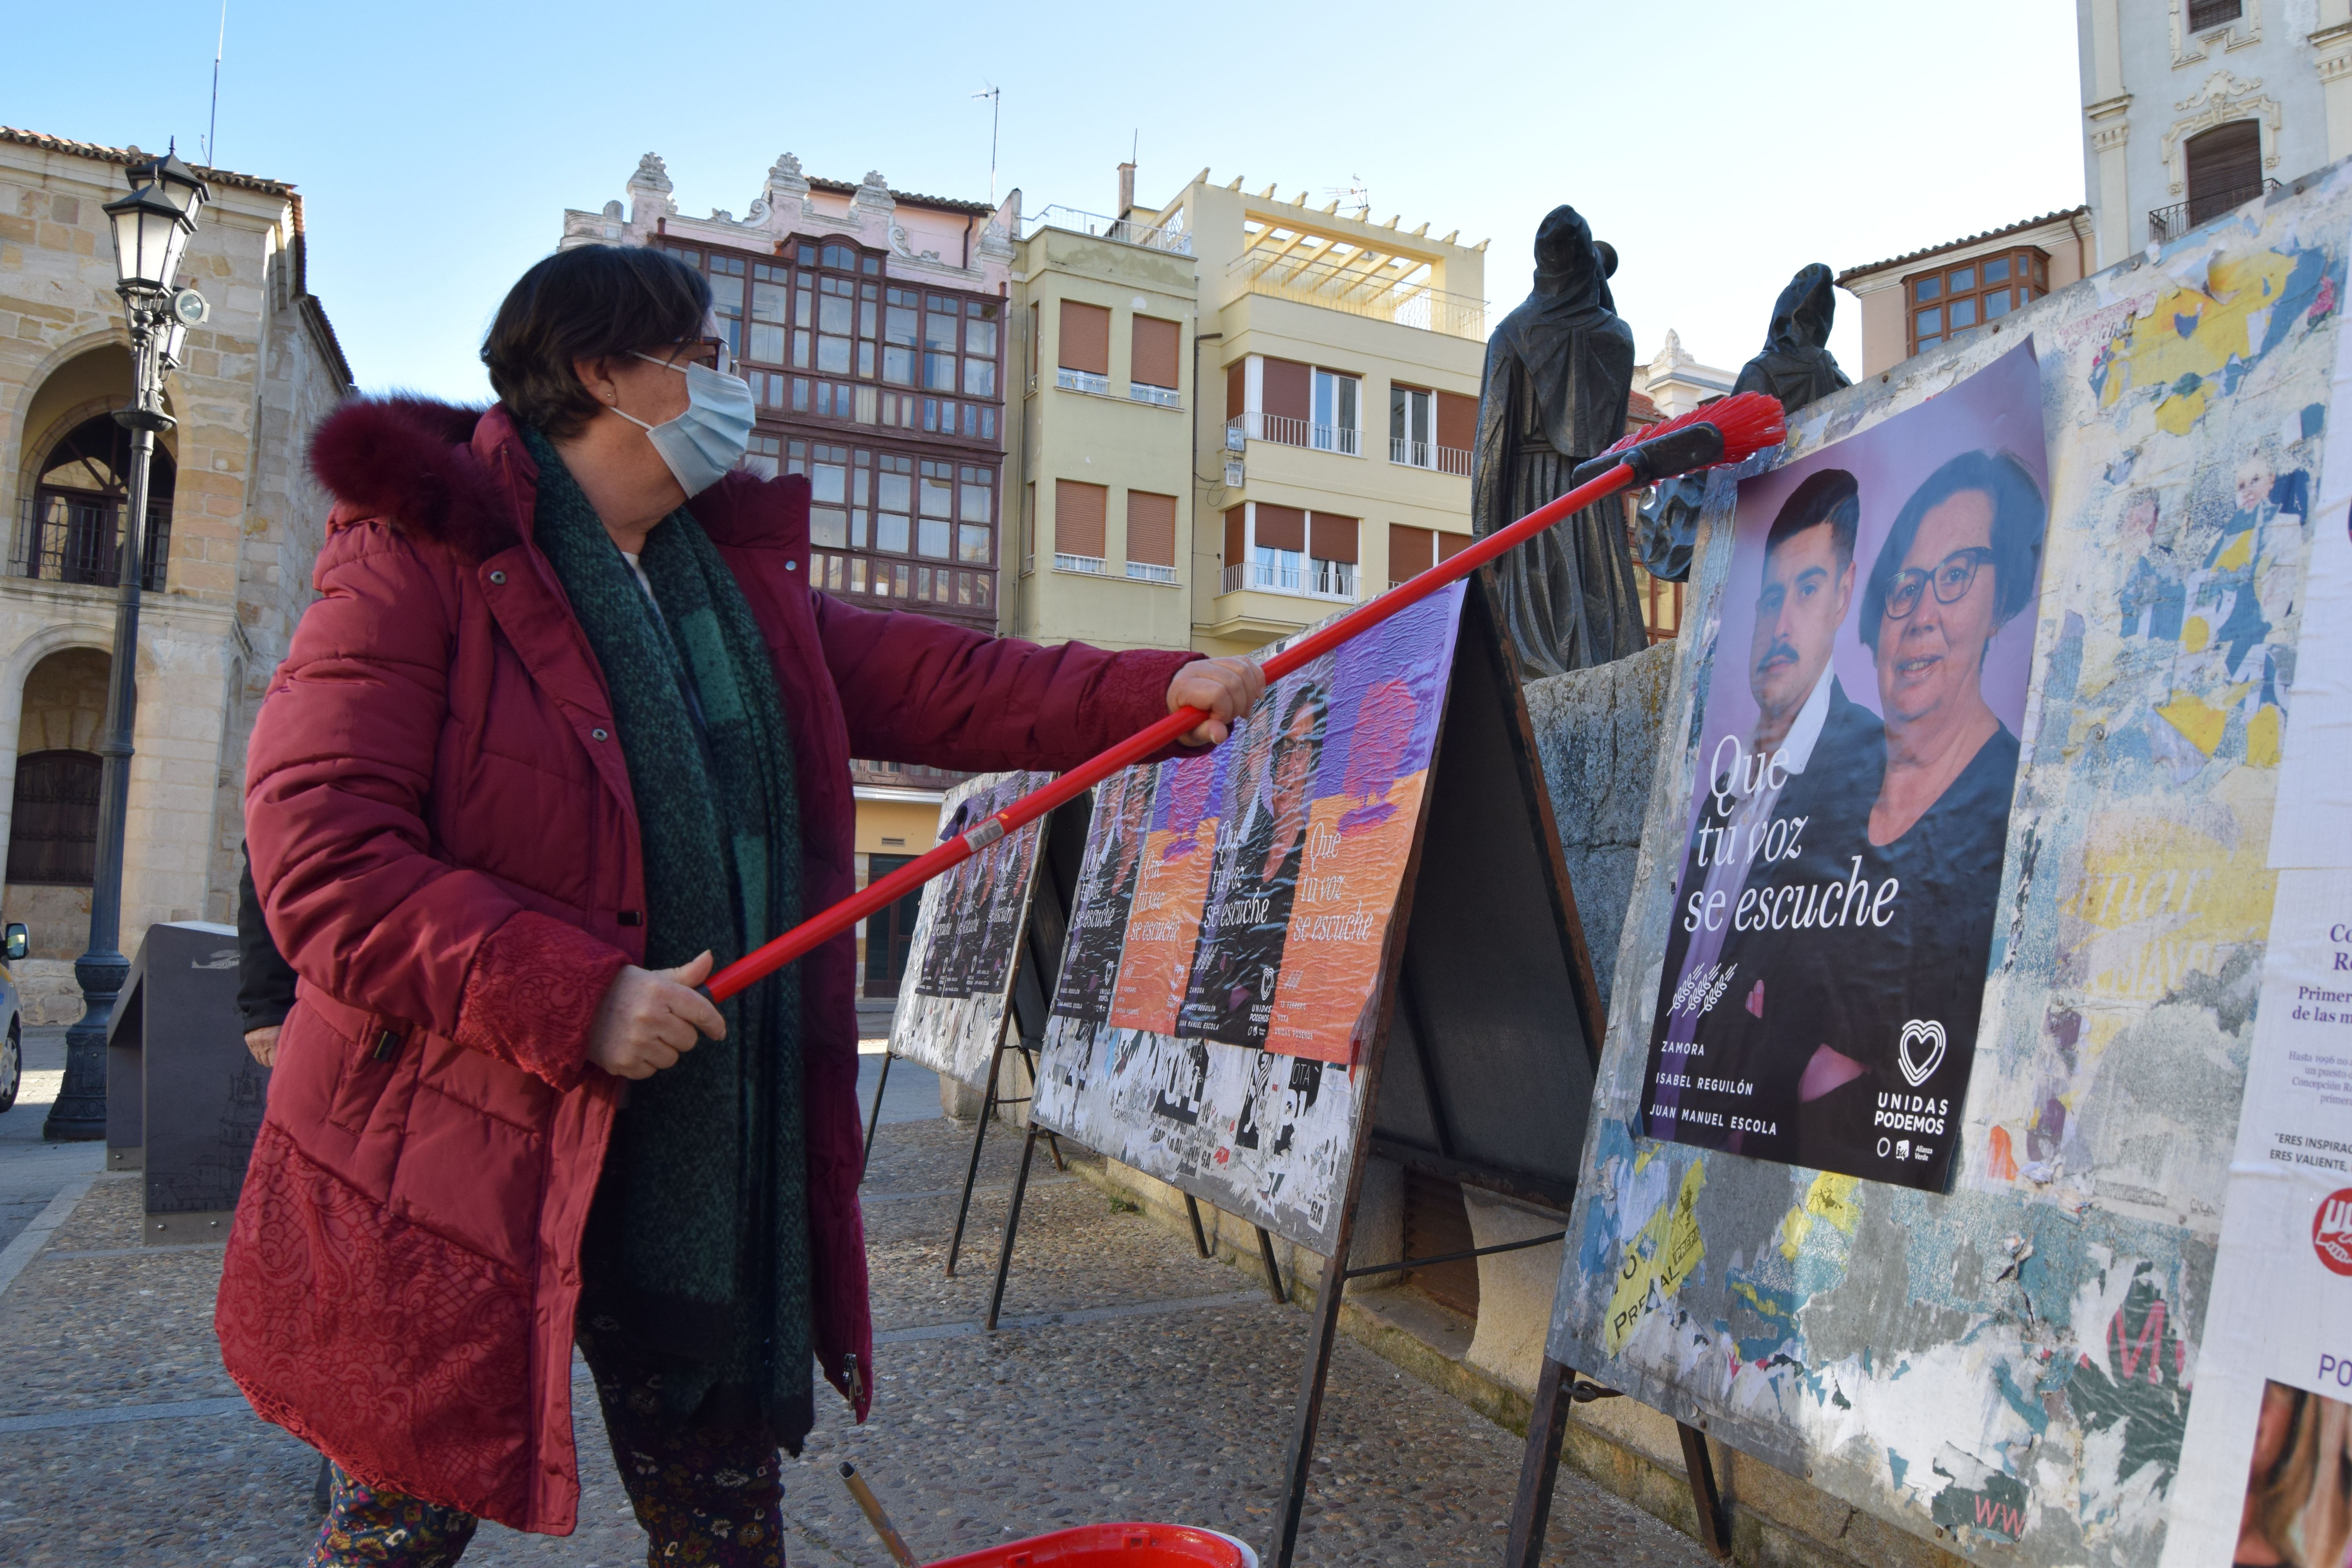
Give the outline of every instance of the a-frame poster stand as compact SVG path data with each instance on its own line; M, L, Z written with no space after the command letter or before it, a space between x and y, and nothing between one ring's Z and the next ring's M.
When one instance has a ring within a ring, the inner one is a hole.
M908 952L907 973L866 1131L863 1156L869 1161L892 1059L902 1057L983 1093L944 1272L954 1277L988 1127L999 1106L1021 1102L1000 1096L1006 1053L1018 1053L1034 1081L1036 1034L1015 1024L1023 1018L1042 1019L1040 973L1051 974L1059 963L1065 906L1052 863L1057 842L1072 856L1083 847L1087 808L1082 798L1045 821L1005 837L926 889ZM982 774L950 790L942 811L956 825L981 818L1050 780L1048 773ZM1061 1167L1061 1150L1048 1141L1053 1159Z
M1287 1568L1296 1550L1346 1281L1549 1243L1556 1234L1454 1253L1349 1266L1369 1161L1375 1158L1565 1213L1572 1200L1603 1020L1512 647L1495 620L1485 575L1398 618L1401 639L1321 675L1332 733L1313 728L1326 776L1344 729L1349 784L1318 795L1313 823L1338 835L1369 814L1357 800L1411 801L1410 835L1386 830L1392 860L1350 872L1384 884L1377 950L1348 1005L1352 1065L1300 1055L1283 1067L1282 1005L1297 969L1307 992L1347 963L1346 952L1303 942L1295 905L1266 1051L1218 1039L1119 1026L1121 1002L1071 1000L1087 976L1117 965L1122 998L1140 962L1147 989L1166 995L1171 973L1137 951L1168 926L1150 875L1214 833L1216 866L1200 872L1191 913L1201 932L1185 1016L1195 1018L1215 936L1201 910L1248 909L1244 868L1260 847L1246 824L1279 782L1281 741L1240 748L1206 817L1173 764L1131 771L1098 788L1087 858L1071 905L1077 928L1124 927L1125 947L1088 952L1089 934L1072 940L1045 1034L1030 1136L1066 1135L1254 1224L1276 1289L1270 1232L1327 1258L1288 1446L1285 1500L1267 1561ZM1378 710L1417 695L1424 711L1419 779L1363 783ZM1282 726L1297 707L1286 694L1313 666L1269 691L1263 722ZM999 1263L999 1300L1019 1223L1024 1186L1017 1178ZM1423 665L1418 689L1393 671L1417 656ZM1245 896L1220 906L1229 884Z

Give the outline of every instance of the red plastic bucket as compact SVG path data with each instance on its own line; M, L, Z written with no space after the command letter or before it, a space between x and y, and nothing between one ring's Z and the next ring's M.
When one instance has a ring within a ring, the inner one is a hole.
M1258 1568L1258 1559L1251 1547L1217 1532L1197 1528L1152 1523L1113 1523L1082 1526L937 1562L929 1568Z

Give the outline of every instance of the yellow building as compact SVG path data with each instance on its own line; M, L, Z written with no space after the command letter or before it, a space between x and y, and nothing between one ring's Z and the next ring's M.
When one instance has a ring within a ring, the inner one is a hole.
M1190 647L1218 653L1246 652L1380 592L1457 549L1469 536L1469 470L1486 329L1484 249L1338 210L1197 177L1162 207L1136 207L1126 166L1118 218L1050 206L1027 224L1013 263L1013 384L1022 394L1009 444L1005 495L1019 521L1008 536L1002 628L1046 642L1073 637L1107 647Z

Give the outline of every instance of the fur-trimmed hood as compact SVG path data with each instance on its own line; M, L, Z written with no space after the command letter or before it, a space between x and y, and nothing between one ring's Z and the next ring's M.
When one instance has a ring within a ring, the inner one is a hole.
M514 510L501 490L492 465L506 447L528 467L529 458L511 420L501 408L461 405L415 396L349 399L320 425L311 440L310 460L313 473L336 499L331 530L380 519L413 538L442 542L477 562L514 543L519 536Z
M321 423L312 437L309 458L313 473L335 499L330 532L380 520L412 539L438 542L476 564L519 542L534 500L538 469L514 420L501 405L478 407L413 396L349 399ZM717 543L746 547L778 546L799 552L805 550L809 481L799 475L772 480L740 468L691 500L692 515Z

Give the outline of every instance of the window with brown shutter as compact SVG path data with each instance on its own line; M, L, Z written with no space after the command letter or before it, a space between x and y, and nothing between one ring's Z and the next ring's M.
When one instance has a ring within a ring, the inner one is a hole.
M1441 471L1465 477L1470 473L1470 453L1475 443L1478 405L1477 398L1441 391L1437 395L1437 465Z
M1357 597L1358 531L1359 519L1317 511L1309 514L1310 576L1306 585L1310 592L1328 596L1352 600Z
M1270 358L1264 359L1262 376L1263 412L1268 416L1297 421L1302 427L1310 416L1312 372L1308 364ZM1290 444L1305 445L1302 437Z
M1389 528L1389 576L1391 586L1395 586L1429 569L1435 562L1433 531L1392 523Z
M1180 330L1178 322L1139 314L1132 317L1132 354L1131 379L1139 384L1165 389L1177 389L1180 341Z
M1255 545L1258 548L1304 552L1306 546L1306 513L1304 510L1259 501L1255 506Z
M1440 562L1451 559L1454 554L1473 542L1473 536L1466 533L1457 533L1440 531L1435 535L1437 549L1437 557Z
M1358 562L1358 519L1318 511L1310 513L1309 554L1316 559L1354 564Z
M1057 363L1059 367L1097 376L1108 374L1110 310L1105 307L1066 299L1062 301Z
M1229 423L1243 416L1246 406L1246 359L1234 361L1226 369L1226 417Z
M1246 561L1246 504L1228 508L1224 513L1224 546L1223 563L1227 568L1238 566Z
M2263 187L2260 125L2256 120L2243 120L2219 126L2189 139L2184 149L2187 170L2188 225L2194 227L2260 195Z
M1171 574L1175 563L1175 529L1177 497L1129 489L1127 501L1127 559L1130 566L1140 564L1169 569Z
M1055 480L1054 530L1055 566L1066 570L1099 571L1105 550L1108 487L1066 479Z

